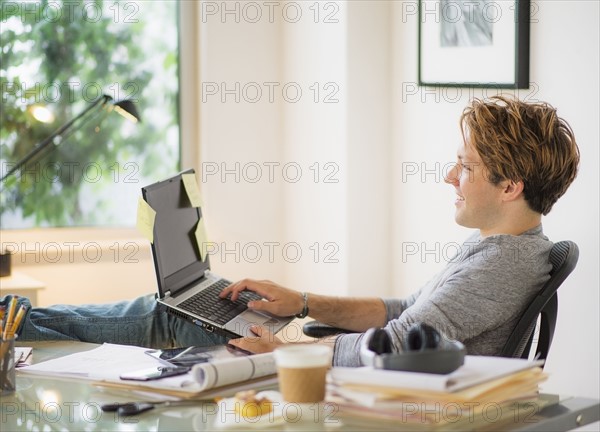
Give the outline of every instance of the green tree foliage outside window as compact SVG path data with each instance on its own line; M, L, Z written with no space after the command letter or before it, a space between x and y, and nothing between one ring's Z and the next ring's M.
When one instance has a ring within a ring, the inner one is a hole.
M142 118L142 123L130 123L117 114L102 110L83 126L12 178L1 184L0 211L2 229L56 226L130 226L135 224L135 211L140 189L145 184L172 175L179 167L178 69L177 1L69 1L13 2L1 0L1 44L0 83L2 91L0 161L2 174L61 125L72 119L105 93L117 100L128 98L134 101ZM40 106L47 107L54 115L52 123L42 123L34 118L34 109Z

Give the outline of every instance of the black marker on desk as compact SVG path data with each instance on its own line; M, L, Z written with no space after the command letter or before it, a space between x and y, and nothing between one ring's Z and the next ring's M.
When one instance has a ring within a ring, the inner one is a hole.
M107 412L118 412L119 415L128 416L136 415L160 406L165 407L177 406L196 405L201 401L198 400L175 400L171 401L147 402L135 402L119 403L105 404L101 406L102 411Z

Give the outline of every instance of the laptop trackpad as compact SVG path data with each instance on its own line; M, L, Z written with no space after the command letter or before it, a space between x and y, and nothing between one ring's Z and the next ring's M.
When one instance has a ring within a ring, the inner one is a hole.
M234 318L225 325L225 329L226 329L244 337L253 337L257 336L249 329L253 325L259 325L264 326L274 333L278 331L284 324L278 319L276 317L264 315L254 311L246 310L246 311Z

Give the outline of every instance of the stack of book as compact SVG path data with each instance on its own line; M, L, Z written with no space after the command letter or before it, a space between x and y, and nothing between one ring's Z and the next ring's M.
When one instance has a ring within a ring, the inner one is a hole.
M369 368L333 368L329 373L328 401L337 404L340 415L358 420L388 421L396 427L400 423L412 428L424 427L430 429L438 428L463 430L493 428L509 422L522 422L526 416L533 416L548 404L559 402L553 397L539 394L539 385L548 377L541 369L542 362L494 357L466 356L465 365L449 375L440 375L384 370Z

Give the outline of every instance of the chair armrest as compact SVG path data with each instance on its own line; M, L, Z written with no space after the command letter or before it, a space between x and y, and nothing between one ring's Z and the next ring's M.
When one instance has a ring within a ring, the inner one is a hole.
M344 333L352 333L352 331L340 328L335 327L322 323L318 321L314 320L308 322L303 325L303 333L309 337L320 338L334 335Z

